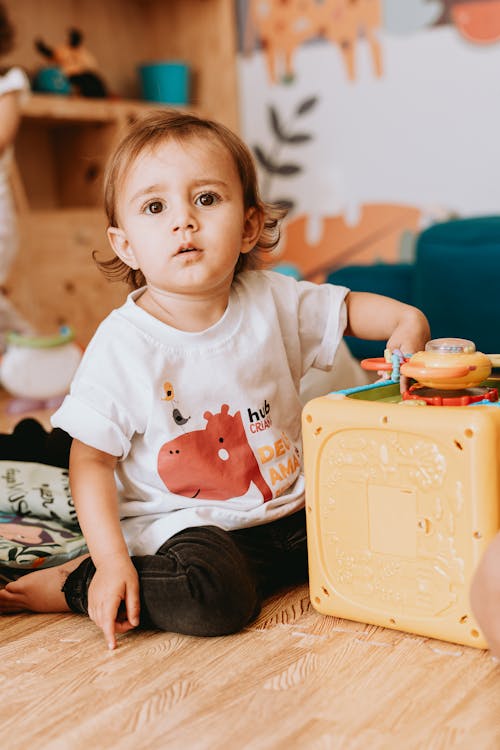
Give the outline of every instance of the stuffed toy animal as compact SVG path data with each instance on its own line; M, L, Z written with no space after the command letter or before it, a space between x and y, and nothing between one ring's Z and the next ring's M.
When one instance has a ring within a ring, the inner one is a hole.
M77 29L69 29L67 43L54 47L50 47L41 39L35 40L35 47L39 53L49 60L53 65L57 66L68 79L77 94L86 97L97 97L102 98L108 95L106 87L101 77L97 72L98 68L97 62L93 55L82 45L83 33Z

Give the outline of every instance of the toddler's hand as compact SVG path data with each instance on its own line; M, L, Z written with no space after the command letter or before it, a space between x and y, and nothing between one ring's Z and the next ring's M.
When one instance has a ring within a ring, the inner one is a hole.
M88 590L88 615L102 630L109 649L116 649L116 634L122 634L137 626L139 622L140 603L139 596L139 584L137 572L129 557L110 556L100 561Z
M406 357L424 349L426 343L430 337L430 328L426 317L421 311L415 308L409 307L401 319L387 342L387 348L392 352L399 350ZM405 392L409 386L409 382L408 378L402 375L400 379L400 387L401 393Z

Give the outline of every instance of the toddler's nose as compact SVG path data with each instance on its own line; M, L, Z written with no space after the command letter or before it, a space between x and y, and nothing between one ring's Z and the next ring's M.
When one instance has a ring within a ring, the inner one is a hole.
M195 224L194 220L190 219L186 219L185 221L178 221L173 223L172 230L175 232L180 232L188 230L195 230Z
M178 233L189 230L193 231L197 229L197 223L195 217L189 207L179 207L179 209L172 218L172 231Z

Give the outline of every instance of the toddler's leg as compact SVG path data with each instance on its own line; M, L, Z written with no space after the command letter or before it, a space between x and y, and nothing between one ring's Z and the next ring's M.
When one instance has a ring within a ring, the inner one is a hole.
M0 592L0 613L8 614L25 611L38 612L61 612L70 611L62 587L68 575L78 567L86 556L80 556L58 566L48 568L23 575L15 581L8 583Z
M141 626L198 636L217 636L238 632L258 614L261 602L254 574L245 557L228 533L218 528L210 526L189 528L177 534L162 545L156 554L131 558L139 574L141 605ZM87 613L87 591L95 571L92 561L88 559L68 577L64 585L64 591L69 607L76 612Z

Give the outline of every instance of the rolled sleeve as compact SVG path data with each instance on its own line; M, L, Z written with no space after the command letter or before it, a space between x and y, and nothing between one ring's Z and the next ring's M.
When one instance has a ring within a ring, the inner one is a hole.
M122 459L128 454L131 444L130 440L119 427L111 419L72 395L68 395L60 407L51 419L52 426L63 429L76 439L92 447Z
M133 336L135 330L117 314L113 313L101 324L86 350L71 385L70 392L52 417L51 424L64 430L85 444L121 459L127 458L135 433L143 433L146 428L148 409L144 407L150 392L144 378L150 360L141 350L142 338ZM131 398L138 390L142 398Z

